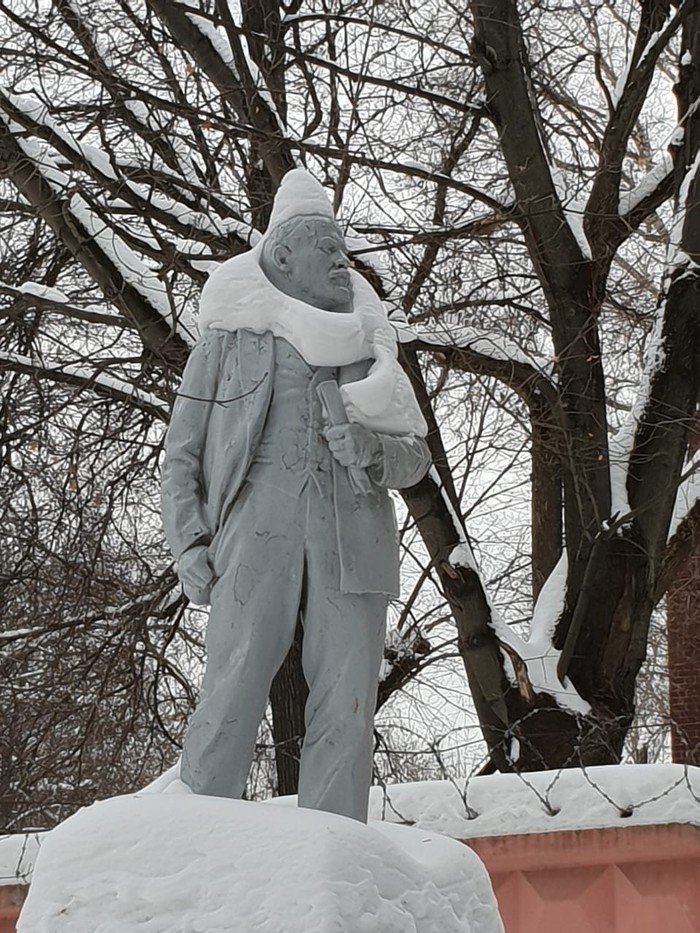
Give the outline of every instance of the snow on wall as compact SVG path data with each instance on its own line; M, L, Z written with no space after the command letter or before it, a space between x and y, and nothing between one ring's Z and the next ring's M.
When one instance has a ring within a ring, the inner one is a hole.
M388 786L385 794L381 788L372 788L369 818L408 823L416 827L462 839L480 837L672 823L688 823L700 827L700 768L671 764L619 765L518 774L497 774L450 782L434 781Z

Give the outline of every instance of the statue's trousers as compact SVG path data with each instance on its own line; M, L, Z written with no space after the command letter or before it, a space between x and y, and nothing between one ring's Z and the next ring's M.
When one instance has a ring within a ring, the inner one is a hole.
M299 788L299 804L365 820L371 774L373 725L379 669L383 653L387 597L382 594L350 594L340 592L336 526L332 497L323 494L323 487L310 480L298 497L265 485L246 482L215 546L214 569L219 576L212 593L212 604L207 633L207 663L200 702L192 718L183 750L182 778L196 793L240 797L244 788L271 682L291 646L299 614L304 628L303 667L309 690Z

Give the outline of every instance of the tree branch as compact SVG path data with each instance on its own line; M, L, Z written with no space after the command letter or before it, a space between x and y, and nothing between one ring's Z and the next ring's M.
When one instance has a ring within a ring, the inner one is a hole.
M31 159L22 150L5 124L0 121L0 177L8 178L34 208L68 250L81 264L110 301L134 324L146 349L169 367L181 370L187 357L188 349L183 339L174 333L172 327L135 287L128 283L117 266L73 214L67 201L59 197Z
M147 0L148 5L167 27L177 44L188 51L241 121L249 125L255 131L255 138L271 179L276 187L285 173L295 165L288 142L282 134L278 120L256 87L249 69L243 59L242 50L234 51L235 67L240 70L238 74L224 61L205 33L197 27L190 17L204 14L175 0Z
M76 387L80 392L89 390L100 396L114 400L142 410L163 423L169 423L170 406L155 396L99 371L90 370L90 363L67 364L59 367L46 366L28 357L0 350L0 371L9 370L56 383Z
M607 269L615 252L626 235L624 223L619 218L618 203L623 160L626 156L629 139L646 100L657 60L689 11L690 4L681 2L678 11L668 20L671 8L670 0L643 0L640 24L637 34L629 70L622 93L610 117L602 143L599 166L587 205L584 220L584 228L595 259L599 261L602 269Z
M485 79L487 94L487 107L499 132L500 143L517 200L519 221L523 229L533 261L544 283L549 284L552 279L552 269L564 266L573 270L583 264L585 257L568 223L553 181L551 169L538 122L538 112L528 73L527 55L516 5L512 0L471 0L475 28L474 49Z

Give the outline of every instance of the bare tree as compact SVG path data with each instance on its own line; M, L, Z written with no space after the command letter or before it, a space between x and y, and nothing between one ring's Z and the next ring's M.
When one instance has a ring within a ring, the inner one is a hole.
M0 2L5 67L0 92L0 172L4 213L0 237L0 365L4 371L3 492L8 537L5 616L14 646L51 628L51 646L63 645L64 631L103 652L93 619L112 637L121 624L125 656L141 657L153 704L175 740L189 701L188 668L201 652L198 621L188 619L159 535L153 485L159 445L177 381L196 333L195 298L212 264L247 249L264 227L276 186L287 169L304 162L331 188L358 266L415 330L402 356L429 424L434 471L403 498L422 542L420 585L435 584L454 622L470 688L494 767L531 769L618 760L634 713L634 687L645 653L650 620L700 513L693 503L668 541L687 443L698 394L697 296L700 14L696 0L601 2L474 0L468 5L358 0L240 0L80 0ZM531 510L530 530L517 539L531 554L528 570L511 561L520 610L499 620L466 532L471 489L510 483ZM273 728L283 791L294 785L296 746L303 731L304 684L293 652L273 690ZM477 484L464 434L472 394L507 413L510 456L492 464L493 479ZM430 647L411 596L380 699L384 701L430 661ZM530 483L512 479L529 452ZM675 82L678 119L668 114L670 82ZM12 635L26 615L31 635ZM76 629L70 603L80 606Z

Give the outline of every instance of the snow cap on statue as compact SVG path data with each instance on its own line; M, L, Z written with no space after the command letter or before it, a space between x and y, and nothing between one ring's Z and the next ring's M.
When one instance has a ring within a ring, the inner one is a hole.
M325 188L308 172L304 169L292 169L283 177L275 197L266 233L278 226L293 218L304 216L320 217L336 222L335 216Z

